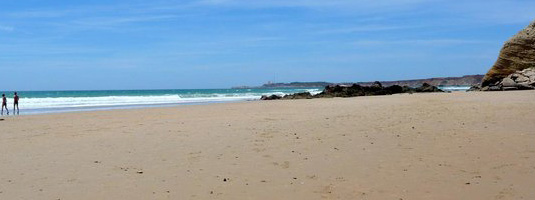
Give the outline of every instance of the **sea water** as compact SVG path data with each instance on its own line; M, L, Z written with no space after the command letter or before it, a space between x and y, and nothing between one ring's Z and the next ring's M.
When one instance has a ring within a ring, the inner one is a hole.
M309 92L313 94L319 94L324 88L278 88L274 89L183 89L161 90L109 90L87 91L18 91L20 98L19 104L21 114L35 114L80 111L101 110L131 108L148 107L155 107L214 103L248 101L259 100L262 95L281 95L292 94L302 92ZM448 91L465 91L469 89L469 86L442 86L438 88ZM13 104L13 92L4 92L8 98L8 107L12 114Z
M314 94L320 93L323 88L282 88L278 89L183 89L161 90L110 90L88 91L17 91L20 97L19 104L21 114L36 114L62 112L101 110L127 108L152 107L199 104L244 101L259 100L262 95L283 95L301 92L310 92ZM13 105L13 92L4 92L8 98L8 107L12 113Z
M472 86L460 85L454 85L452 86L438 86L439 89L446 91L466 91L470 89L471 87Z

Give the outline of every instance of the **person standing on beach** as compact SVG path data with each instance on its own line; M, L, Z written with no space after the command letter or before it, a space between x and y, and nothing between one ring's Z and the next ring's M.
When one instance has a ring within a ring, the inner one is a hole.
M19 103L19 97L17 93L18 92L14 92L14 98L13 96L14 101L13 108L13 112L14 116L15 114L19 115L20 114Z
M7 100L4 93L3 95L2 93L2 104L1 115L3 115L4 106L7 112L7 115L9 115L9 111L7 105Z

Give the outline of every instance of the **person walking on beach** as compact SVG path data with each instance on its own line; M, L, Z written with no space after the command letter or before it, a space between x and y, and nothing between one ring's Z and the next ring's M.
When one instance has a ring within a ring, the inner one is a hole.
M2 93L2 104L1 115L3 115L4 106L7 112L7 115L9 115L9 111L7 105L7 100L4 93L3 95Z
M19 97L17 93L18 92L14 92L14 98L13 96L14 101L13 108L13 112L14 116L15 114L19 115L20 114L19 103Z

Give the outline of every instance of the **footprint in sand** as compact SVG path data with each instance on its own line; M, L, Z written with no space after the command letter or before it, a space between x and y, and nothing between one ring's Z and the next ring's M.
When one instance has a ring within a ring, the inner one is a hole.
M197 151L199 152L193 152L189 153L188 160L190 162L198 161L202 156L201 153L202 155L202 151Z
M495 199L513 199L512 197L516 196L515 195L515 190L512 188L505 188L501 190L498 195L495 196Z
M269 139L274 137L271 133L265 132L263 133L261 133L260 136L261 137Z
M285 161L281 164L280 164L277 162L273 162L273 165L278 166L279 166L283 169L288 169L290 167L290 163L289 161Z
M254 151L258 153L265 151L266 151L266 148L253 148L253 152Z
M321 197L325 199L326 198L330 199L331 196L332 198L332 196L335 188L336 187L331 184L330 184L326 186L325 186L319 191L315 191L315 193L317 193L321 194Z

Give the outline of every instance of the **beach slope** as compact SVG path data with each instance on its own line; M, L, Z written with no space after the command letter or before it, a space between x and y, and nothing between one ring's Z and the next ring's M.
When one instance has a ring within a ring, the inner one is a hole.
M515 91L513 92L416 94L347 98L275 101L264 101L158 108L103 111L9 117L0 122L0 199L428 199L535 199L535 91Z

